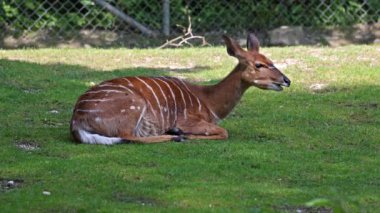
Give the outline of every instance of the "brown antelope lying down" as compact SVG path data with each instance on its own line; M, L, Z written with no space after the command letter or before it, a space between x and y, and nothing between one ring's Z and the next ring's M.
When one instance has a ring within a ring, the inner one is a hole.
M130 141L144 143L153 143L173 140L178 141L185 139L228 139L228 131L216 125L218 121L226 117L239 101L244 92L251 86L269 90L282 91L282 86L290 87L290 80L275 67L271 61L259 52L259 40L251 33L247 40L247 51L243 50L236 41L226 36L223 37L227 47L227 51L229 55L237 58L239 62L229 75L216 85L206 86L195 85L177 78L169 77L131 77L119 78L107 81L95 86L80 96L75 106L71 123L71 132L75 140L79 142L93 144L112 144Z

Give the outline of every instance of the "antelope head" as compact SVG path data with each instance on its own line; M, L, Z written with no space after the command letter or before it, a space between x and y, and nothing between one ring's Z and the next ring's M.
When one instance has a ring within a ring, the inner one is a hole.
M247 50L242 49L238 43L232 39L227 36L222 36L225 42L227 47L227 53L231 56L236 57L239 61L239 65L237 65L242 67L241 72L241 77L242 81L248 83L248 85L257 87L261 89L280 91L283 89L282 86L289 87L291 82L283 73L274 66L273 62L262 54L259 53L259 49L260 45L258 39L254 34L250 33L247 39Z

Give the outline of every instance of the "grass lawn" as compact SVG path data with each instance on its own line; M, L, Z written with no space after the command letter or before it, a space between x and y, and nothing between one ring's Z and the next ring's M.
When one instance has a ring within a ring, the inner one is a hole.
M247 91L241 102L229 116L219 124L229 131L230 139L223 141L190 141L183 143L167 143L148 145L126 144L110 146L74 144L69 136L69 122L75 101L90 85L116 77L134 75L167 75L181 77L194 82L205 84L215 83L226 75L236 64L235 59L230 58L223 47L164 50L84 49L0 50L0 212L51 212L62 211L67 212L184 211L199 211L287 212L329 210L333 209L337 212L376 212L380 207L380 46L347 46L338 48L314 47L263 48L262 52L274 61L277 65L292 81L292 86L280 93L252 88ZM316 84L322 84L326 87L319 91L311 89Z

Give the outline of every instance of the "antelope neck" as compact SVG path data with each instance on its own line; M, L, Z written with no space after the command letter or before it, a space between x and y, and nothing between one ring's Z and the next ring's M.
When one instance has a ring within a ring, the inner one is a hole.
M232 110L237 104L241 98L244 92L249 88L249 84L242 81L241 76L241 72L246 69L246 66L242 64L238 64L231 73L218 83L214 85L203 87L206 101L209 105L208 107L221 119L225 118Z

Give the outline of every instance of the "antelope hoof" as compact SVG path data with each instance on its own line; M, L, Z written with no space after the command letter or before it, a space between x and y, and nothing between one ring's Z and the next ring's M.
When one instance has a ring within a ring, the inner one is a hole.
M176 135L181 136L179 135L184 135L184 132L180 129L176 127L173 128L167 131L167 134L172 135Z
M179 135L174 137L171 139L175 142L185 142L187 138L183 135Z

